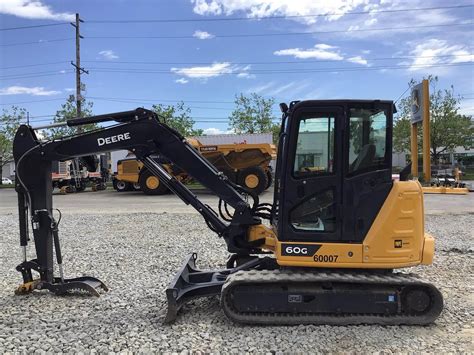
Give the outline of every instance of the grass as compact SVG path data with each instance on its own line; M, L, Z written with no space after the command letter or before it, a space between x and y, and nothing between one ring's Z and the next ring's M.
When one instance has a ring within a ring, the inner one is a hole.
M2 184L1 183L0 188L13 188L16 186L13 184Z

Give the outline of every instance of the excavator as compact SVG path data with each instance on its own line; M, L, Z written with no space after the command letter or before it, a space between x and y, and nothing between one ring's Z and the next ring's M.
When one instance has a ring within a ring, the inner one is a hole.
M173 322L184 304L199 297L219 295L222 312L236 323L283 325L311 324L348 325L355 324L422 325L434 322L443 309L443 296L436 287L413 274L393 270L432 263L435 245L433 237L424 231L423 193L420 183L414 180L393 181L391 175L393 113L395 109L393 102L384 100L307 100L281 104L282 117L272 203L260 203L259 197L231 181L213 166L176 131L165 124L157 114L144 108L128 111L68 120L63 124L72 127L93 123L108 123L105 128L43 142L29 125L20 125L14 140L14 156L16 164L16 190L18 194L20 244L23 250L23 260L17 267L24 280L15 292L22 294L44 289L58 295L80 292L97 296L109 289L101 280L91 277L65 278L58 231L61 217L52 204L51 162L121 149L132 151L140 162L184 202L197 210L209 228L224 240L230 255L222 269L202 270L196 266L197 254L189 254L166 290L168 306L165 322ZM150 156L161 155L188 173L219 198L218 206L214 208L206 204ZM31 226L37 258L26 259Z

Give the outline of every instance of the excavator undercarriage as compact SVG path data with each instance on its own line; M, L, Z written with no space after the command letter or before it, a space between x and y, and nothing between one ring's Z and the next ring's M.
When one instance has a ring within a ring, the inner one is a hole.
M30 126L21 125L14 140L20 229L20 242L24 257L17 269L22 274L23 283L16 292L21 294L44 288L58 295L79 291L97 296L108 287L94 277L65 278L58 231L61 215L56 221L51 188L51 162L114 150L125 149L133 152L139 161L185 203L195 208L211 230L224 240L230 255L225 268L220 270L199 270L196 265L197 254L189 255L166 290L168 306L165 322L174 322L182 305L198 297L219 295L222 309L226 316L239 323L288 325L297 324L326 324L337 325L360 324L430 324L440 315L444 300L436 287L410 274L392 271L396 269L432 263L434 252L434 238L424 231L423 194L418 181L391 181L392 101L332 100L295 102L281 106L283 112L275 178L273 203L259 203L259 197L231 181L204 158L180 134L164 124L154 112L142 109L67 121L68 126L114 121L118 124L94 131L50 141L41 141ZM204 203L151 156L158 154L163 156L216 194L219 199L217 210ZM28 261L26 249L32 233L37 258ZM60 275L54 273L54 255Z

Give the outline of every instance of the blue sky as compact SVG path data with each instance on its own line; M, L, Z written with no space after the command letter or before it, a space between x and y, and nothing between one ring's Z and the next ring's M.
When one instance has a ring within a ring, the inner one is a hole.
M406 89L410 78L418 80L429 74L438 75L440 79L439 88L454 86L455 92L463 96L462 113L474 114L473 51L474 7L472 1L391 1L381 0L325 1L303 0L190 0L161 1L129 0L103 1L1 0L0 5L0 77L0 105L7 109L14 103L29 110L33 122L45 123L75 87L75 78L70 61L75 59L74 28L65 22L71 21L77 11L83 19L81 49L82 65L90 74L82 76L87 88L85 96L94 103L94 114L133 109L139 106L150 107L153 103L172 104L182 100L190 107L197 126L212 134L228 130L227 121L236 94L255 92L267 97L275 97L276 103L302 99L360 98L365 99L397 99ZM5 29L46 24L58 25L14 30ZM157 22L153 20L181 20L166 22Z

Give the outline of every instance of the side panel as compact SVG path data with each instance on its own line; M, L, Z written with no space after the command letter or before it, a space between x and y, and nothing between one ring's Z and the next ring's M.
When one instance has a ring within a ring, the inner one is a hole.
M295 243L278 240L275 244L276 255L278 264L286 266L297 266L331 268L371 268L390 269L431 263L434 249L434 242L431 236L424 233L424 222L423 197L421 185L415 181L404 181L395 183L362 244L338 243ZM308 254L301 253L304 246L311 252Z

